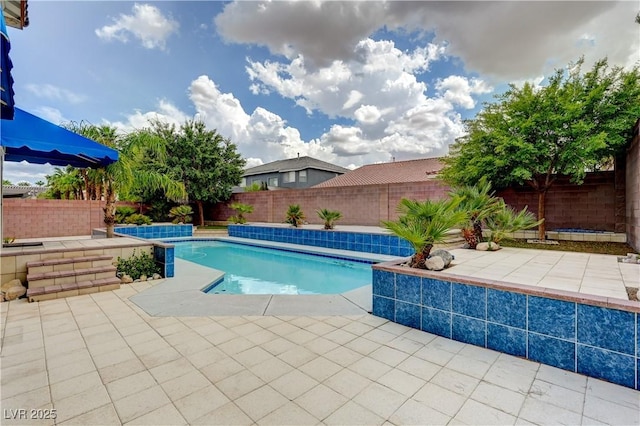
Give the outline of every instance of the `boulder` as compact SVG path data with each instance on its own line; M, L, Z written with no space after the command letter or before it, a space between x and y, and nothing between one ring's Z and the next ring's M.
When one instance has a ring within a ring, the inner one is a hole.
M143 274L143 275L140 276L140 281L147 281L148 277L147 276Z
M126 274L121 277L121 282L126 284L130 283L134 282L133 281L132 277Z
M6 300L13 300L17 299L25 294L27 290L24 286L20 285L15 286L11 287L5 291L4 292L4 296Z
M429 257L433 257L436 256L440 257L444 260L444 264L445 268L449 266L454 257L451 253L445 250L442 249L438 249L431 252Z
M155 280L161 279L163 277L160 274L154 273L152 277Z
M497 243L491 242L481 242L483 243L478 243L476 247L476 250L483 251L496 251L500 249L501 248Z
M434 256L426 259L425 260L425 265L426 269L430 270L439 271L443 270L445 267L445 262L443 258L439 256Z
M2 284L1 289L2 292L6 292L9 288L17 286L22 286L22 282L18 279L13 279L4 284Z

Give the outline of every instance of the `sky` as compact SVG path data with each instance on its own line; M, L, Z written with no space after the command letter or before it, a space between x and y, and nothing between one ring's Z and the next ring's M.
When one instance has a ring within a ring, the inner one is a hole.
M73 121L113 125L126 132L145 127L151 117L179 125L190 119L198 119L236 144L248 167L283 159L306 155L349 168L376 163L447 155L449 145L464 134L463 120L469 119L511 85L528 81L544 85L545 77L584 56L586 70L597 60L607 56L610 64L631 67L640 62L640 26L633 21L640 8L640 1L499 1L444 2L426 1L252 1L210 2L44 1L28 0L30 25L22 30L9 28L16 106L57 124ZM49 166L4 162L4 180L36 182L54 170Z

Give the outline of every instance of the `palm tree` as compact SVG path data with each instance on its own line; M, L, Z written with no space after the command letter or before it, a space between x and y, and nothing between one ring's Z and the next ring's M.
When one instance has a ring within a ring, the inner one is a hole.
M244 216L245 214L249 214L253 212L254 206L237 202L233 202L235 203L231 203L229 207L237 212L237 215L232 216L228 219L232 222L238 224L243 224L247 222L246 218Z
M429 257L430 252L434 244L442 242L446 239L447 233L450 229L458 225L466 219L466 213L457 209L460 200L456 198L436 201L428 200L421 202L402 198L397 210L401 217L396 221L382 221L383 226L396 235L406 240L413 246L415 253L411 258L410 266L416 268L425 268L424 263L425 259Z
M301 209L300 205L296 204L294 205L290 205L286 214L285 222L297 227L303 223L305 216Z
M457 209L466 213L466 219L461 225L461 231L463 237L471 249L475 249L477 244L482 241L483 237L482 232L482 225L485 220L500 208L500 199L494 196L494 194L491 190L491 185L484 176L475 186L464 186L453 189L450 193L451 198L458 198L460 202Z
M508 206L502 201L500 204L500 209L486 219L486 224L490 231L489 241L499 244L501 240L506 238L518 231L536 227L545 219L537 220L534 214L528 211L526 205L522 210L518 212Z
M337 211L333 211L326 209L322 209L316 211L320 219L324 220L324 229L329 230L334 228L334 222L342 218L341 212Z
M104 212L104 220L108 238L113 237L115 218L115 204L118 194L124 195L130 193L135 188L143 187L152 190L160 189L164 191L167 197L173 200L180 200L186 198L186 192L182 183L178 182L159 172L138 167L145 161L146 154L151 153L158 158L165 158L165 144L163 140L145 129L136 131L124 136L119 135L115 127L105 125L97 126L81 122L67 124L66 128L119 151L119 160L101 169L105 203Z

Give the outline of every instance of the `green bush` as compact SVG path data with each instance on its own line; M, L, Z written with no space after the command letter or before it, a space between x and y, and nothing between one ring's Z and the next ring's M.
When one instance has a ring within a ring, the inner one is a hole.
M153 222L151 220L148 216L141 214L135 213L130 215L125 219L125 223L129 224L144 225L149 225Z
M237 202L233 202L229 207L237 212L237 215L229 217L229 221L235 224L243 224L247 222L246 218L244 216L245 214L249 214L253 212L254 208L252 205L245 204Z
M115 223L121 224L124 223L131 223L126 221L128 217L132 215L137 213L137 209L129 206L118 206L120 207L116 207L115 219Z
M144 251L137 255L134 249L133 255L126 259L119 257L117 259L117 270L118 276L128 275L133 279L139 279L141 275L146 275L148 277L152 277L154 273L160 274L161 268L156 264L152 255Z
M168 216L174 218L172 222L176 224L179 223L188 223L192 221L192 216L193 212L192 208L188 205L181 205L171 208Z

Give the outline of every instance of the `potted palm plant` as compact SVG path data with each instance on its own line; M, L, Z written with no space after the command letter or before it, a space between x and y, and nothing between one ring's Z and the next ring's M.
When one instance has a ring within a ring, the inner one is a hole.
M397 236L406 240L413 246L415 252L409 263L409 267L425 269L425 261L429 256L434 244L444 242L450 229L456 226L466 219L466 214L457 208L460 202L458 198L437 201L427 200L422 202L403 198L397 209L400 216L397 221L382 221L383 226Z
M324 230L330 230L334 228L334 223L338 220L342 218L342 214L338 211L334 211L326 209L322 209L316 211L320 219L324 221Z

